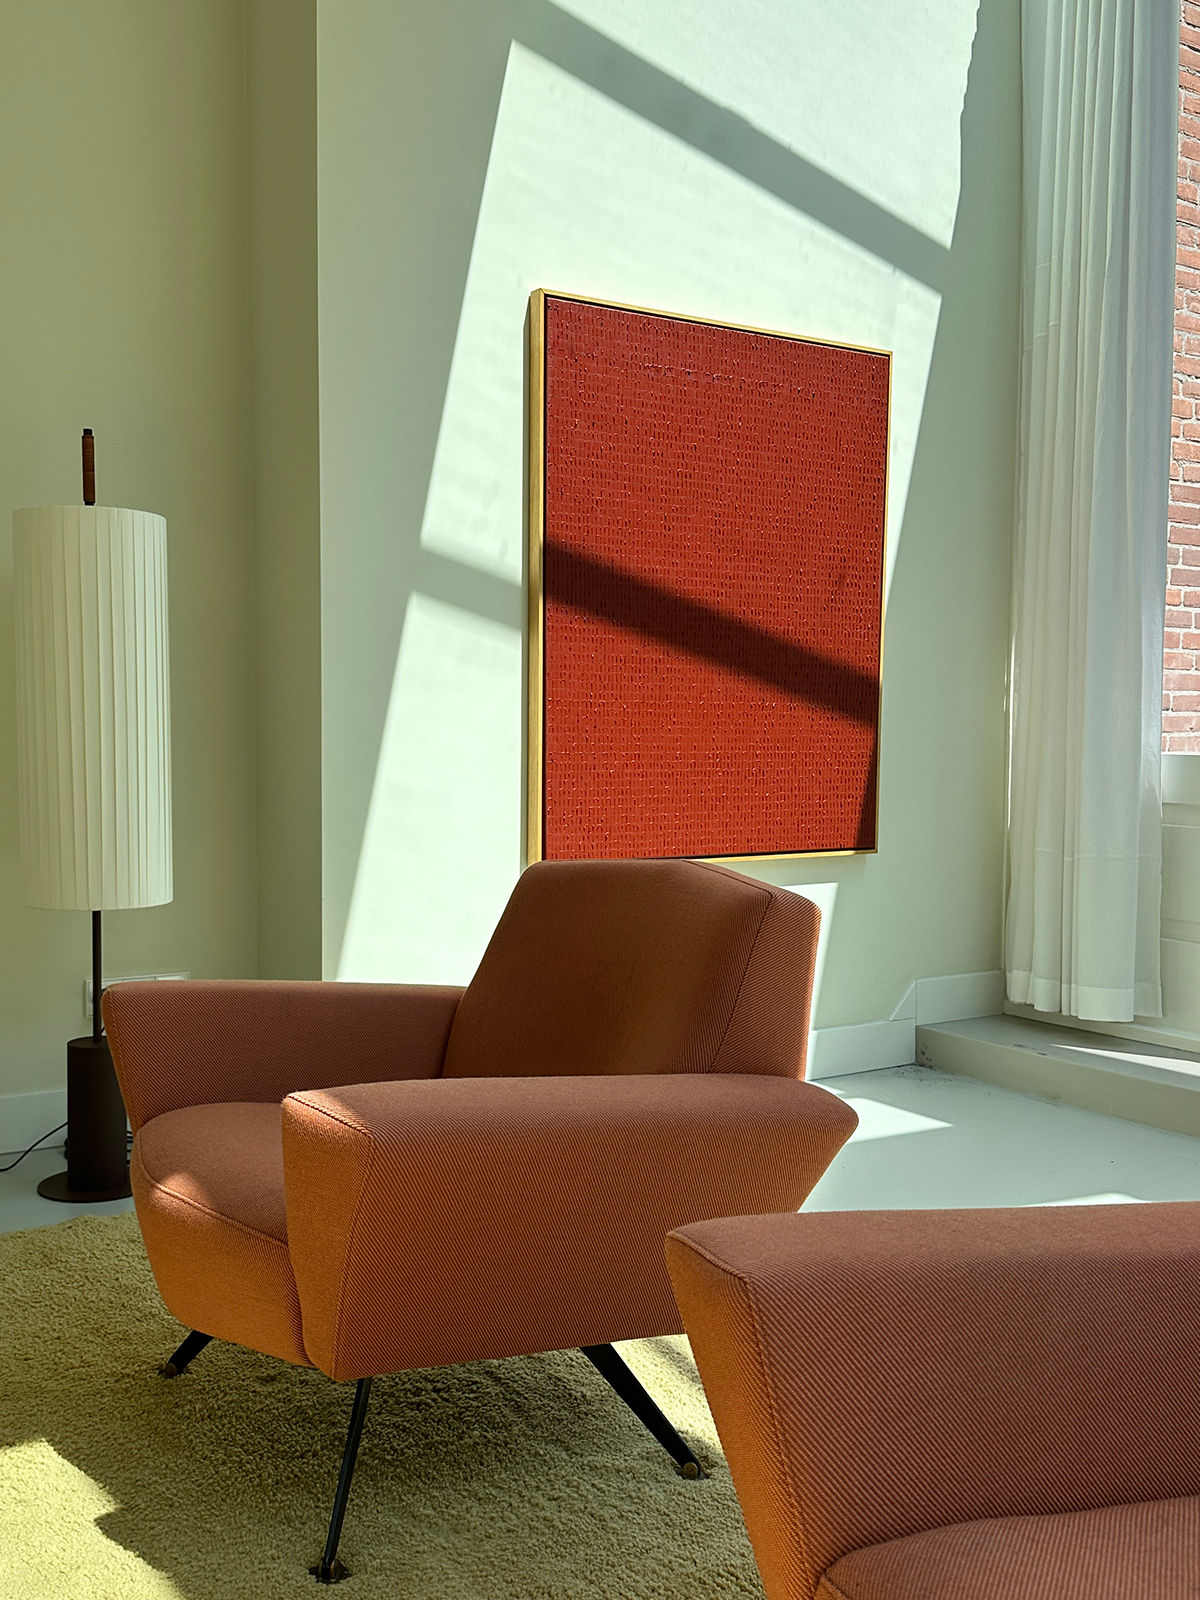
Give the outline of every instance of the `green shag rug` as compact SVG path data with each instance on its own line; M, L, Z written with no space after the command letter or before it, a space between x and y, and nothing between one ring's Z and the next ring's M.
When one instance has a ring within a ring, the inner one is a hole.
M332 1592L320 1589L306 1571L322 1547L353 1391L318 1374L231 1345L209 1345L185 1376L168 1382L155 1373L183 1334L158 1297L131 1214L78 1220L0 1237L0 1594L22 1600L284 1600L330 1592L349 1600L761 1600L762 1593L738 1506L687 1344L681 1336L623 1345L623 1354L712 1474L687 1482L580 1353L563 1353L400 1374L375 1381L341 1545L352 1578Z

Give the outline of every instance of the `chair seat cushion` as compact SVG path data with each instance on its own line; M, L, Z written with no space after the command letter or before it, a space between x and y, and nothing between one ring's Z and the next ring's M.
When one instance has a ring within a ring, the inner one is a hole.
M144 1124L135 1138L130 1174L139 1223L158 1286L168 1310L190 1327L301 1364L310 1364L302 1342L299 1300L288 1250L280 1104L238 1103L197 1106L166 1112Z
M282 1113L280 1104L220 1103L169 1111L149 1121L138 1135L141 1161L149 1178L187 1202L286 1243L287 1234L282 1147Z
M1100 1600L1200 1600L1200 1495L1060 1514L987 1519L943 1527L855 1551L834 1563L820 1583L816 1600L1049 1600Z

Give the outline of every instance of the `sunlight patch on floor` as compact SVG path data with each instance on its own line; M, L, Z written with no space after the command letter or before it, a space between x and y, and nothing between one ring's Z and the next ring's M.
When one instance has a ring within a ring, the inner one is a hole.
M865 1097L840 1096L845 1104L855 1111L859 1118L859 1125L852 1137L855 1143L951 1127L950 1123Z

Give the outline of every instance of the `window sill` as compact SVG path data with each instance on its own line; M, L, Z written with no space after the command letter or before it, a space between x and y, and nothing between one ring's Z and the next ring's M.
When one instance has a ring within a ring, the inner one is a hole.
M1200 752L1171 752L1161 756L1162 805L1200 805Z

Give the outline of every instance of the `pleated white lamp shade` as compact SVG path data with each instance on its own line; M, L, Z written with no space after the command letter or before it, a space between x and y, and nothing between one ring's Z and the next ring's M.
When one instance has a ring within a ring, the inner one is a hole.
M16 647L19 825L26 902L44 908L106 910L158 905L173 898L166 531L164 518L143 511L93 506L59 506L15 511L13 575Z

